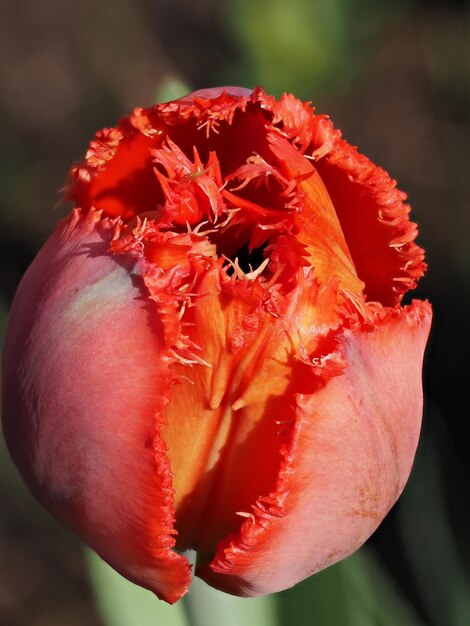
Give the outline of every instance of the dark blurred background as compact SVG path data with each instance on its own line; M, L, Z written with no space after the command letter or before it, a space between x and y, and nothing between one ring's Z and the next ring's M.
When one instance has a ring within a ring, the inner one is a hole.
M412 477L402 498L367 545L367 553L384 579L395 600L387 600L371 587L377 608L369 621L346 614L343 621L332 621L331 605L337 603L336 568L278 596L281 624L326 626L389 625L393 602L407 606L409 625L464 626L470 625L470 446L467 434L469 378L470 270L470 172L468 166L470 99L470 4L464 1L376 0L81 0L19 0L1 3L0 54L0 318L3 324L20 277L65 209L57 206L70 164L82 156L95 129L110 125L134 108L181 95L183 91L221 84L261 85L275 96L289 90L330 115L349 141L390 172L408 194L414 218L420 225L419 243L426 248L429 270L416 295L431 300L436 313L425 365L426 404L422 437ZM105 624L96 606L80 542L29 498L1 443L0 450L0 626L97 626Z

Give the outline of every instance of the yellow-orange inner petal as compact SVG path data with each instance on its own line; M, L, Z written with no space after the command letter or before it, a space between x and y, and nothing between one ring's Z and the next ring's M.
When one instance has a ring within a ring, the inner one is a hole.
M179 363L172 366L177 380L166 414L167 425L164 434L174 478L178 548L196 548L203 560L211 560L219 541L229 533L237 530L259 497L270 493L274 487L281 458L281 447L287 442L293 422L293 394L302 390L303 381L297 375L299 362L313 356L326 330L338 324L338 283L349 289L362 287L348 258L334 246L334 224L329 227L331 247L325 257L317 256L314 238L310 232L300 229L306 222L299 220L298 240L304 240L309 252L308 261L316 259L313 270L300 265L295 288L282 298L282 315L274 314L260 302L245 296L256 290L255 281L230 280L219 266L213 266L194 287L194 305L185 309L182 319L198 358L205 362L190 365ZM324 220L328 220L328 197L321 185L315 190L316 179L314 170L305 185L308 194L313 189L317 192L306 210L313 210L319 201L325 201ZM326 280L326 262L336 280ZM277 294L275 283L271 290Z
M109 176L115 180L126 169L126 154L134 149L130 163L137 177L142 176L151 154L152 180L145 178L143 201L137 210L126 204L125 211L148 217L148 222L128 227L112 249L132 250L148 264L147 287L165 322L168 357L174 380L171 399L165 410L164 436L172 469L179 549L196 548L205 560L212 559L218 543L229 533L237 531L258 500L274 491L283 449L287 444L293 424L295 393L310 392L310 369L321 356L324 337L339 324L338 306L344 290L361 296L364 284L357 276L332 200L314 166L283 133L269 124L269 117L260 110L251 110L244 115L236 113L225 129L225 144L219 136L189 123L170 129L167 138L124 138L123 152L112 158ZM106 213L115 215L115 186L108 189L105 175L93 185L94 198L106 199ZM247 127L253 144L239 141ZM126 189L125 181L118 182L120 191ZM125 204L125 193L116 197Z

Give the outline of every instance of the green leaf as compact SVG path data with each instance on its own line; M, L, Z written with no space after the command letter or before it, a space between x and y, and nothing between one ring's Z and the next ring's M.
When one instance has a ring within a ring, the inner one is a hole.
M86 556L92 584L101 614L107 626L222 626L280 626L277 616L277 602L274 596L259 598L238 598L213 589L197 578L193 580L189 594L181 601L172 606L160 601L151 593L129 582L117 573L92 551L87 549Z
M172 606L156 598L153 594L130 582L121 576L92 551L87 549L86 556L92 584L99 609L106 626L189 626L183 606L180 602Z
M294 93L303 99L317 98L317 94L331 91L342 91L348 89L362 66L369 64L372 44L377 41L377 33L390 26L390 20L408 7L408 0L385 3L375 0L329 0L325 2L310 0L256 0L234 0L227 5L225 10L227 29L240 51L240 67L227 67L228 81L248 85L260 84L270 93L279 96L285 91Z
M291 589L280 594L280 608L283 626L424 626L408 601L402 596L385 570L378 561L373 551L366 546L347 559L323 571Z
M458 455L446 429L445 422L435 408L429 414L410 481L401 500L398 517L401 533L411 569L423 603L436 625L447 624L454 626L468 626L470 622L470 575L465 569L464 563L447 508L444 490L443 459ZM465 485L465 479L463 474L453 478L461 485ZM464 491L462 499L468 498Z

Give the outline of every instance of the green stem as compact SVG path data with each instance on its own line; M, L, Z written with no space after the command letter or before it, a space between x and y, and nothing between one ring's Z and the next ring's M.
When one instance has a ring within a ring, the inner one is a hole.
M198 578L194 578L189 594L183 600L190 626L238 626L279 626L279 622L276 597L272 595L258 598L239 598L216 590L210 587Z

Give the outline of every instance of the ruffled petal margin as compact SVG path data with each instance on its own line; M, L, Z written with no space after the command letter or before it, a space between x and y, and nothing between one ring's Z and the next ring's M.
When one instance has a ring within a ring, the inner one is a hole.
M364 281L366 298L386 306L396 306L407 291L414 288L426 269L423 250L414 241L417 235L416 224L409 220L410 207L406 203L406 194L396 188L396 182L381 168L375 165L355 148L341 138L341 133L325 115L317 115L309 103L302 102L289 93L277 100L258 87L251 92L245 89L227 87L199 91L177 100L152 107L135 109L128 118L123 118L116 128L99 131L91 143L84 161L74 166L69 177L66 196L87 211L91 207L104 210L105 215L129 219L140 213L154 210L164 199L154 176L151 152L162 144L167 135L185 144L191 153L193 145L203 144L211 136L215 146L223 151L223 144L218 144L211 132L224 122L231 124L235 115L259 108L273 131L287 138L304 155L310 159L325 186L334 207L359 278ZM259 149L251 136L253 152Z
M313 394L297 394L296 399L296 419L290 444L284 451L275 492L259 501L237 535L233 535L219 544L216 556L211 563L202 566L196 573L214 587L238 595L253 596L280 591L349 555L363 544L374 531L400 495L410 472L419 436L422 411L421 364L431 321L431 308L428 303L415 301L404 309L382 309L374 326L345 330L338 344L348 364L340 375L335 374L325 385Z
M396 306L406 292L414 288L425 272L424 251L414 241L418 233L416 224L409 219L410 208L406 203L406 194L396 188L396 182L381 168L376 166L353 146L341 139L341 134L326 117L317 116L317 125L312 135L314 150L318 155L315 165L334 205L359 277L365 282L365 293L369 301L377 301L386 306Z
M155 307L149 306L139 279L126 259L117 259L107 253L114 229L113 223L91 210L84 218L76 210L52 235L24 277L14 304L4 352L4 376L3 418L5 434L12 455L32 490L43 503L76 530L91 547L123 575L172 603L184 595L191 581L190 566L186 558L172 550L175 542L172 476L165 443L161 435L163 410L167 400L169 385L168 367L162 359L163 337Z

